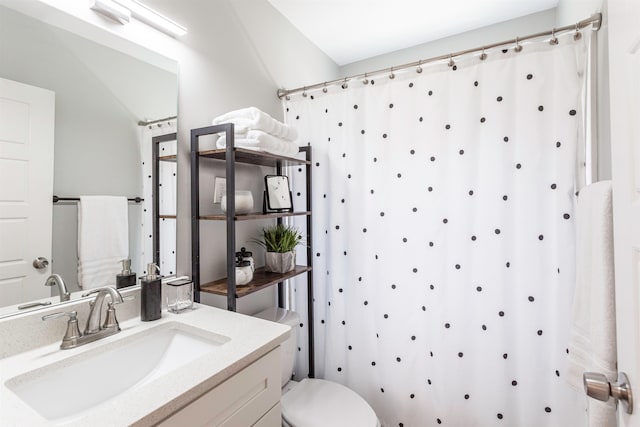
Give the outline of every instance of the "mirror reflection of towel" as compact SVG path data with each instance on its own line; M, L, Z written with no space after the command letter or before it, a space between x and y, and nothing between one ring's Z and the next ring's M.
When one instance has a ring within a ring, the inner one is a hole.
M102 196L81 196L78 206L78 282L80 287L85 290L104 286L115 286L115 277L121 270L120 260L128 258L129 247L128 236L129 232L128 223L128 206L126 197Z

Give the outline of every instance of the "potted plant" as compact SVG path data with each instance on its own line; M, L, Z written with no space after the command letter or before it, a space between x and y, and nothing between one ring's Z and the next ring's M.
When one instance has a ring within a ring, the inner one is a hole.
M263 228L261 235L261 239L253 239L253 241L266 249L265 260L265 270L269 272L285 273L294 269L296 260L295 247L303 243L301 234L297 228L281 224Z

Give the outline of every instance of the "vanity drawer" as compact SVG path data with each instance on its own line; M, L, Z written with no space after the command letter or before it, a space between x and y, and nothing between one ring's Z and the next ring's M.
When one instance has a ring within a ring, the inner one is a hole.
M282 423L281 407L279 401L275 406L256 423L251 427L281 427Z
M280 419L279 402L281 394L280 384L281 380L281 373L280 346L224 382L203 395L169 417L157 425L164 427L205 426L251 426L255 424L262 426L280 426ZM277 423L273 424L270 420L275 417L273 410L277 412ZM264 417L269 412L271 416Z

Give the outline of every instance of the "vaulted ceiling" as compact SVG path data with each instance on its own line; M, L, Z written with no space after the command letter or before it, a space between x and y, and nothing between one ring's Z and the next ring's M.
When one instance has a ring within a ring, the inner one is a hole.
M310 40L338 64L342 65L471 30L557 7L559 0L269 0L270 3Z

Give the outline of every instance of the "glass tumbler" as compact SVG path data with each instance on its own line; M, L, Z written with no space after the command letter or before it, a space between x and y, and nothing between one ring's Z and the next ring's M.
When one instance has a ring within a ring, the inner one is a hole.
M186 279L181 279L166 283L166 298L167 308L169 312L180 313L193 307L193 281Z

